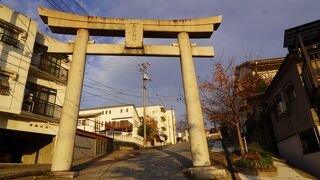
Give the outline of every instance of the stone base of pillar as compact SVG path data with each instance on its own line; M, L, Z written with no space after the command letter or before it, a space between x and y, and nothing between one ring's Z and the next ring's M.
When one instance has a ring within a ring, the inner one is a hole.
M78 176L79 173L75 171L51 171L46 173L43 175L57 178L76 178L74 177Z
M226 170L224 169L219 169L213 166L206 166L204 167L193 167L189 168L186 170L186 174L192 179L201 180L210 180L221 179L225 179L227 176Z

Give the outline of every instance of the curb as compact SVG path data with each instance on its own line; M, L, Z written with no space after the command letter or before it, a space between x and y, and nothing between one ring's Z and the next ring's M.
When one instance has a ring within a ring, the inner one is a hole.
M16 178L30 176L41 175L49 171L50 170L34 170L36 171L29 170L25 170L27 171L24 171L12 173L1 174L0 176L0 180L6 180Z

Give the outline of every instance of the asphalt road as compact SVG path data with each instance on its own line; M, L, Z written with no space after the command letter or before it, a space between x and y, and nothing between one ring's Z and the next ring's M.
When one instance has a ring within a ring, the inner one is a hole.
M114 179L137 180L162 179L180 179L182 180L187 179L183 173L184 170L192 166L191 156L190 151L190 145L185 143L164 147L158 148L146 149L135 151L124 151L116 152L102 159L91 165L87 168L80 171L78 176L75 178L82 180L97 179L95 180L104 179L112 180Z

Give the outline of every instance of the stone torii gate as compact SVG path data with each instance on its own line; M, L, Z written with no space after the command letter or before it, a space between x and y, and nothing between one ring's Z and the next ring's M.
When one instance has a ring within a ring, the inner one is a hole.
M51 42L48 46L48 52L53 53L57 53L72 54L72 64L70 69L58 135L54 152L51 171L67 171L71 169L74 144L83 79L86 59L86 55L114 55L137 56L153 56L180 57L186 107L191 145L192 160L194 167L206 167L211 165L208 150L202 113L193 61L192 57L214 57L214 52L213 47L205 47L191 46L188 38L210 38L213 32L218 29L221 22L222 16L216 16L196 19L176 20L153 20L131 19L122 19L85 16L61 12L39 7L38 12L44 23L48 24L51 31L55 33L76 35L75 43L59 43ZM89 35L102 36L125 37L125 44L102 44L88 43ZM143 37L150 38L178 38L178 45L143 45Z

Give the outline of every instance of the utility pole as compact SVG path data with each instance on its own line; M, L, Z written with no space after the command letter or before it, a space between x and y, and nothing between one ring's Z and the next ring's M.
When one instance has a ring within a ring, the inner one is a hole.
M148 77L147 70L150 65L149 63L143 63L138 65L139 69L139 70L143 76L143 117L144 133L144 141L143 143L145 148L147 145L147 140L146 125L147 121L146 123L146 92L147 94L146 86L146 82L147 80L151 80L152 79Z

